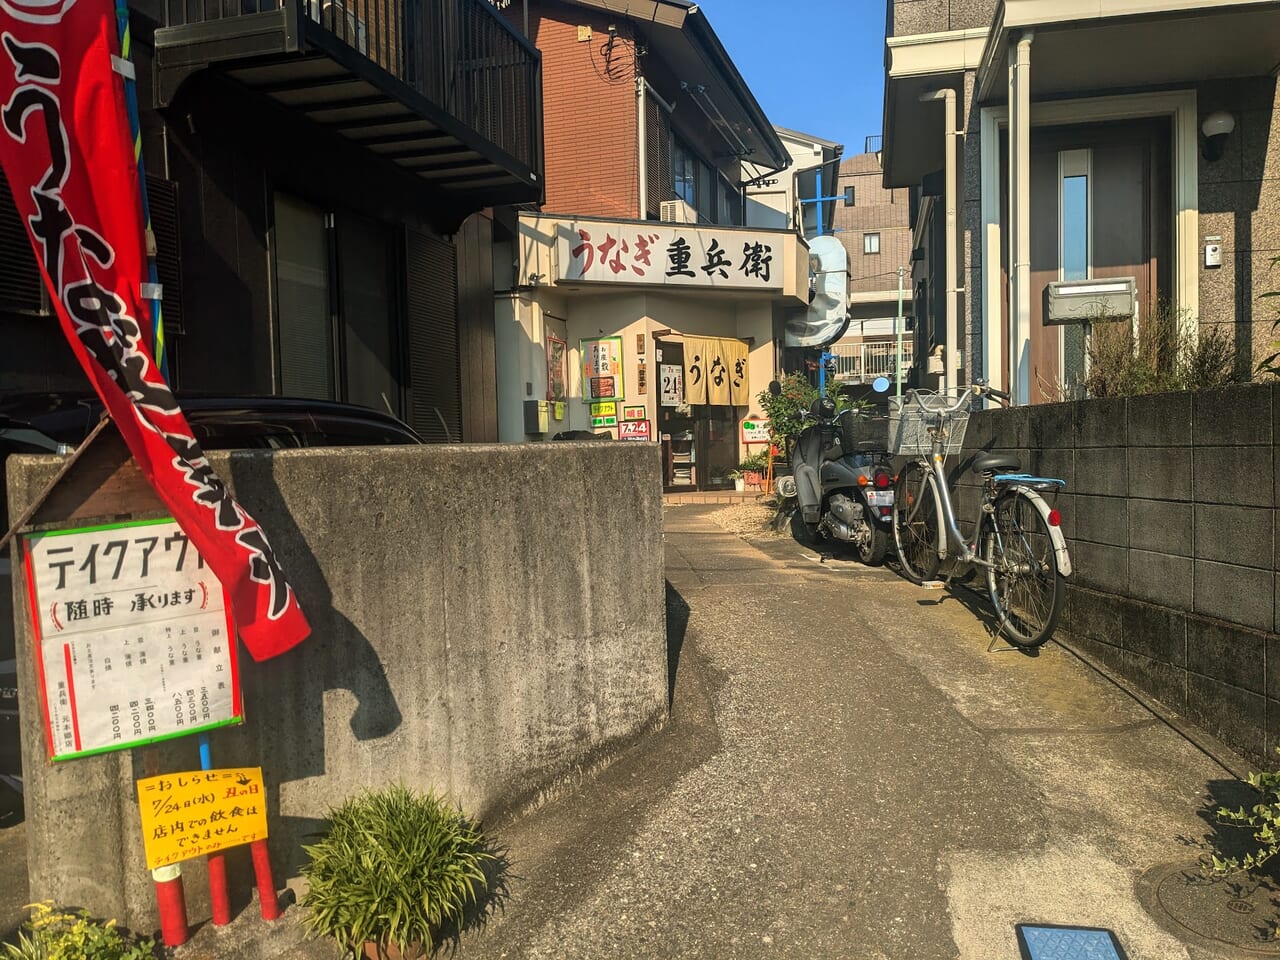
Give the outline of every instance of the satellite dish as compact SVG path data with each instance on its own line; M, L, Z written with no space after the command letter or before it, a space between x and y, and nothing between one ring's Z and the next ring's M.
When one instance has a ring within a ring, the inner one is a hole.
M840 240L831 234L809 239L811 271L814 295L806 312L786 321L785 342L787 347L823 347L840 338L848 326L847 305L848 272L846 251Z

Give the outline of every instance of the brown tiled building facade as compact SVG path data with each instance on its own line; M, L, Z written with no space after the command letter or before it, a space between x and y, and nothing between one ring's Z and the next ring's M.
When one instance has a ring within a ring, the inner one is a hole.
M912 241L909 220L909 189L888 189L883 186L883 173L878 152L851 156L841 163L836 193L843 193L852 185L854 192L854 207L836 204L834 226L849 255L849 293L856 294L896 288L896 271L900 266L909 269ZM869 248L879 252L867 252Z
M545 142L546 190L545 212L580 213L629 219L638 217L637 104L634 59L634 31L630 20L585 9L557 4L543 4L533 8L533 39L543 56L543 118L548 135ZM619 33L611 55L603 51L610 25Z

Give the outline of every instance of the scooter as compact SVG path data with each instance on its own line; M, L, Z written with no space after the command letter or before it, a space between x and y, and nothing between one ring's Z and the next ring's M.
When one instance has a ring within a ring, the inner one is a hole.
M801 431L790 452L792 475L778 479L778 492L784 497L795 497L799 506L793 518L793 532L800 541L813 545L824 540L851 544L859 560L868 565L881 565L892 537L893 476L888 448L887 419L848 409L837 413L834 400L820 396L803 418L810 424ZM889 382L879 377L872 386L877 393L887 392ZM782 387L775 381L768 386L776 396Z

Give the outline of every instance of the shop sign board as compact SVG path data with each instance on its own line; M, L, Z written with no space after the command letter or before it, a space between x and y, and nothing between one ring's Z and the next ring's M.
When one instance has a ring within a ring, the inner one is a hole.
M584 339L579 342L582 362L582 379L587 388L584 400L588 402L604 400L622 400L625 394L622 364L622 338L617 336L592 339Z
M649 441L651 437L651 422L647 419L635 421L623 421L620 426L619 439L631 441Z
M783 235L745 228L650 222L631 224L581 220L560 224L557 239L557 258L560 281L652 285L674 288L734 289L771 291L783 288Z
M605 401L603 402L593 402L590 406L590 413L592 417L617 417L617 401Z
M644 406L637 405L635 406L623 406L623 420L642 420L646 418L646 410Z
M146 865L151 870L196 857L267 838L266 798L261 768L249 768L204 770L161 775L137 780L137 787Z
M56 761L126 748L242 722L236 651L236 637L222 586L173 519L161 519L34 533L23 538L23 555L36 642L36 667L43 706L48 754Z
M742 444L764 444L770 442L769 421L756 418L746 418L740 422L740 435Z

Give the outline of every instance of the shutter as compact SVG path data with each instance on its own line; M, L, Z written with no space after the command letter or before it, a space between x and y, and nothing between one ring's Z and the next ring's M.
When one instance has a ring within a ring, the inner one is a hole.
M0 252L0 310L29 313L48 313L42 277L24 224L16 207L6 178L0 175Z
M428 442L444 442L462 439L461 401L457 313L457 283L455 250L451 244L409 229L406 233L406 326L409 368L410 396L409 424Z
M671 162L671 136L670 119L664 108L652 96L646 98L647 125L646 138L647 206L646 215L659 216L661 202L675 198Z
M162 312L166 336L184 334L183 318L180 227L177 183L156 176L146 175L147 196L152 228L156 241L158 278L163 287Z

